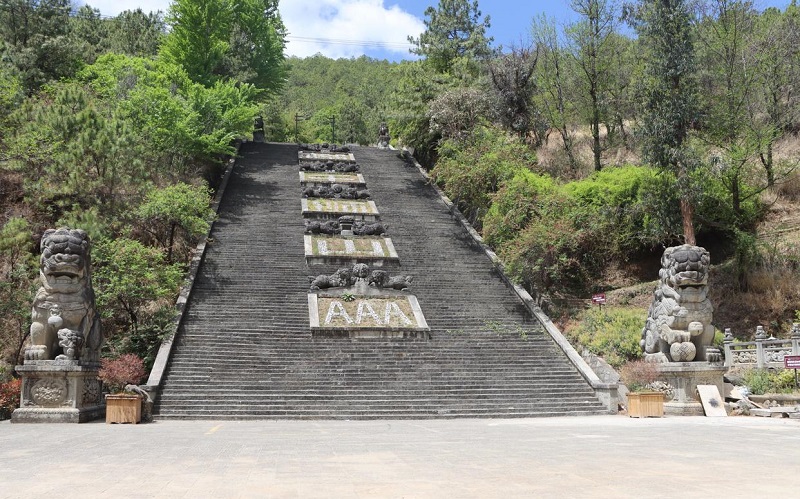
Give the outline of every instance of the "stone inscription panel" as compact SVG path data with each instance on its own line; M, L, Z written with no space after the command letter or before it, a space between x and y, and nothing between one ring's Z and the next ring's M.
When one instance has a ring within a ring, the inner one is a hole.
M428 331L429 329L415 296L411 295L363 296L353 296L351 301L347 301L341 297L325 296L312 293L308 295L310 326L312 330L407 330Z
M314 172L299 172L300 178L300 184L303 186L311 185L315 186L320 185L341 184L355 186L362 186L366 185L363 175L355 173L336 173Z
M330 161L339 162L356 163L355 156L351 153L325 152L299 151L298 155L299 161Z
M344 215L354 215L357 219L370 220L377 220L379 215L378 209L373 201L357 200L346 200L322 198L301 198L303 216L307 218L319 215L323 217L333 218Z
M361 258L398 259L397 254L390 238L377 236L351 236L304 235L306 257L313 256L325 256Z

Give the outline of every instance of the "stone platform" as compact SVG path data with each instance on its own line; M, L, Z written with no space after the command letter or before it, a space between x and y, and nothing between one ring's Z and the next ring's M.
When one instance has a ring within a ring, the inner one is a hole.
M347 265L358 263L365 263L375 267L380 267L392 265L399 265L399 258L390 238L378 236L342 236L310 235L304 235L305 254L306 262L310 265L318 264Z
M376 205L373 201L355 200L346 200L322 198L301 198L302 214L304 218L331 219L337 219L342 216L348 215L357 220L373 222L380 219L380 215Z
M307 172L301 171L299 174L301 186L326 186L334 184L339 184L354 187L365 187L366 183L362 174L356 173L339 173L317 172Z
M28 361L23 365L15 366L23 381L21 392L21 406L12 413L12 423L81 423L104 417L105 407L101 391L101 383L97 377L99 366L84 366L75 361Z
M672 400L664 403L664 415L699 416L705 415L697 390L697 385L715 385L720 393L724 393L723 375L728 369L720 364L713 364L702 362L673 362L659 365L659 369L662 378L674 388L674 395Z
M387 290L365 294L350 294L346 288L336 293L308 293L309 323L313 336L339 336L355 338L428 338L430 331L416 297L412 295L391 292Z
M356 163L355 156L351 153L327 152L299 151L298 156L299 161L315 162L316 161L330 161L348 163Z

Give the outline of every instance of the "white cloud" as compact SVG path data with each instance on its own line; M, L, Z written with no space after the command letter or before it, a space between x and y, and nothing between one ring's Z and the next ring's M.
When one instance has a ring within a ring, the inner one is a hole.
M384 0L279 0L279 10L289 33L286 50L287 55L305 57L319 53L332 58L359 56L365 53L388 52L403 57L409 56L407 39L409 35L416 37L425 30L422 20L404 11L397 4L387 8ZM158 10L166 12L171 0L87 0L88 4L100 10L103 15L113 16L125 10L140 8L146 12Z
M424 25L420 19L404 11L397 6L386 7L383 0L282 0L279 5L281 15L289 33L286 54L301 57L313 55L319 52L326 56L333 58L358 56L365 53L380 50L394 53L400 56L409 56L407 36L417 36L424 31Z
M160 10L165 13L172 2L169 0L81 0L76 3L82 3L87 4L94 8L98 9L102 15L111 16L115 16L126 10L134 10L140 7L145 13Z

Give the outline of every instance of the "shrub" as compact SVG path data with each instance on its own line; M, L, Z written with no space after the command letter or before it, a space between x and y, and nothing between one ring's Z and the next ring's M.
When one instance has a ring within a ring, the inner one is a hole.
M653 168L638 166L609 167L586 178L565 184L564 189L580 203L593 208L597 217L607 220L609 229L608 250L620 253L634 251L670 240L682 231L677 196L674 187L674 179Z
M527 169L535 163L535 156L531 150L518 139L492 127L477 127L466 141L451 139L443 141L439 150L440 158L431 174L438 184L442 186L445 194L455 202L469 220L479 228L491 202L492 194L498 190L503 182L511 178L521 169Z
M13 379L4 383L0 383L0 420L9 418L14 410L20 406L21 379Z
M556 186L552 178L532 172L528 170L520 169L512 178L502 184L499 190L492 198L492 203L484 220L484 227L483 234L488 244L497 245L511 239L534 218L540 218L547 196L555 192Z
M123 392L126 385L131 384L139 384L146 374L142 359L133 354L124 354L114 359L103 359L98 376L100 380L104 383L111 393L118 393Z
M772 393L786 393L791 392L795 389L794 370L783 370L773 371L762 369L748 369L743 372L743 384L748 387L751 393L755 395L762 395Z
M613 367L618 368L627 362L639 359L642 355L639 343L641 333L646 317L646 311L638 309L608 308L603 311L593 309L583 312L578 326L565 332L568 338L596 355L603 357Z
M637 392L646 390L648 386L658 381L660 374L656 363L647 362L643 360L636 360L625 364L620 370L620 380L627 387L630 392Z
M608 252L605 240L609 232L606 221L597 217L591 207L582 206L560 190L543 199L536 217L532 219L524 229L518 232L515 238L506 241L497 248L497 252L506 264L506 270L513 279L532 289L537 288L543 291L554 289L579 293L584 293L592 277L602 273Z

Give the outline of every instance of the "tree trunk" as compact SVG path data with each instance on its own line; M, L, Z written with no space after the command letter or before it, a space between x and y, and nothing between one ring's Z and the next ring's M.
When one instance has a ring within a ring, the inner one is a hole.
M740 186L738 177L733 179L731 186L732 205L734 213L738 218L741 214L741 199Z
M764 154L760 154L760 158L765 170L767 177L767 185L770 187L774 186L775 182L775 177L773 165L773 139L771 139L767 142L766 149L766 157Z
M168 246L168 251L167 260L169 264L173 263L172 260L173 248L174 240L174 236L176 228L176 223L173 222L171 225Z
M689 199L684 195L681 196L680 204L685 244L696 245L695 232L693 224L693 208Z

